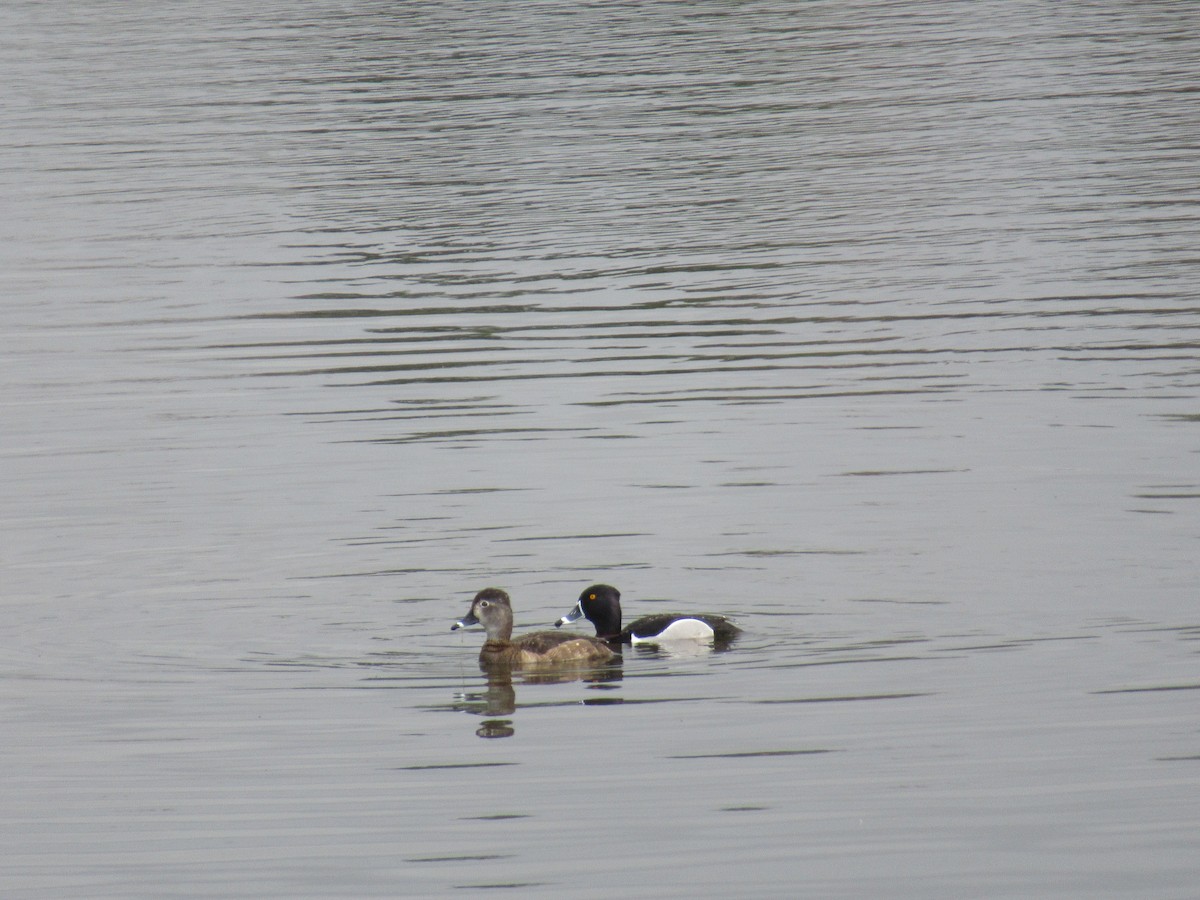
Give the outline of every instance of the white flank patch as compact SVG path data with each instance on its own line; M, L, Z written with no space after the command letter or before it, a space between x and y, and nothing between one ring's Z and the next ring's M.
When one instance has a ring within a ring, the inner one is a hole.
M707 624L701 620L688 618L677 620L657 635L647 637L631 636L631 643L656 643L664 641L686 640L711 641L714 636L714 630Z

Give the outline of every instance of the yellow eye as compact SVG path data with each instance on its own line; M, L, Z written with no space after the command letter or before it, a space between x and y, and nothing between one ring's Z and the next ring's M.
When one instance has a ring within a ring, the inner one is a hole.
M596 599L596 595L595 593L591 593L590 595L589 593L589 600L594 600Z

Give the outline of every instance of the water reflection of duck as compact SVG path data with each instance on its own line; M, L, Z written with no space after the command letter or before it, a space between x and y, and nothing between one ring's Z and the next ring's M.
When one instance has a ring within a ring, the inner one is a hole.
M478 624L485 628L487 636L479 657L481 667L492 668L499 666L521 667L570 663L592 663L603 662L614 657L614 651L604 642L598 639L569 633L544 631L531 633L512 639L513 617L510 599L507 593L497 588L487 588L477 593L467 614L452 626L452 630Z
M654 614L640 617L623 629L619 590L607 584L594 584L583 591L575 607L555 622L556 628L584 617L594 624L597 638L614 643L653 643L684 640L711 642L718 646L726 645L742 631L725 616L709 614L678 614L674 613Z
M621 680L620 656L615 656L615 662L574 667L546 667L518 670L511 665L500 663L490 664L480 663L486 675L486 689L481 693L467 693L462 696L463 703L455 704L457 708L475 715L490 717L480 723L475 733L482 738L500 738L512 736L515 732L512 719L496 717L513 715L518 708L514 677L518 678L521 684L533 685L558 684L576 681L587 682L589 688L599 690L613 690L616 682ZM621 697L592 697L582 700L583 705L614 705L623 702Z

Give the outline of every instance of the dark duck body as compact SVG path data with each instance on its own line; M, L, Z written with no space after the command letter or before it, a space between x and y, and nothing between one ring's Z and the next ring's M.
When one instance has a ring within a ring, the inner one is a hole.
M487 637L479 656L481 666L510 666L515 668L568 663L599 663L612 659L616 654L606 643L597 639L570 633L546 631L535 632L512 639L513 617L510 598L506 592L497 588L486 588L476 595L467 614L452 626L452 630L473 625L481 625L485 628Z
M555 623L557 628L584 617L593 623L598 638L611 643L652 643L680 640L708 641L718 645L728 644L742 631L726 617L719 615L666 613L641 616L623 629L620 602L620 592L613 586L596 583L583 591L575 607Z

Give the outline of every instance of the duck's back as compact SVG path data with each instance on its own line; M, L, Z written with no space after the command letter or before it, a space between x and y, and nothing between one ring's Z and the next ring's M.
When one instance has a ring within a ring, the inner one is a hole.
M604 642L591 638L570 633L541 631L524 635L506 643L488 642L481 653L481 657L512 663L524 664L553 663L574 661L589 662L601 662L611 659L615 654Z

